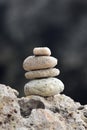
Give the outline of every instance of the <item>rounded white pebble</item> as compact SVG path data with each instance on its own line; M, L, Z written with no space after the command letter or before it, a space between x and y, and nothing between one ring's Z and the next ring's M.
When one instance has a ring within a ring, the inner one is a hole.
M40 79L32 80L26 84L25 84L24 88L24 92L26 96L33 95L39 95L44 97L48 96L52 96L60 93L64 90L64 84L62 83L63 82L56 78L43 78L45 79Z
M55 67L57 64L57 59L51 56L30 56L26 58L23 63L23 67L26 71L35 70L39 70L37 69L41 70L39 69L45 69Z
M51 54L51 50L47 47L37 47L33 49L33 54L37 56L37 55L42 56L50 56Z
M25 77L28 79L32 79L41 78L52 77L56 76L60 74L60 70L55 68L51 68L47 69L37 70L33 71L35 70L31 71L25 73Z

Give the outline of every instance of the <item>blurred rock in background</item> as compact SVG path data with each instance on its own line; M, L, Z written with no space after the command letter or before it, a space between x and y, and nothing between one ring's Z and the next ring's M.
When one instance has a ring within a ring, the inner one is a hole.
M39 1L35 0L29 1L31 0L0 0L0 82L13 87L20 91L20 96L23 95L23 88L25 83L27 82L24 76L24 71L22 67L22 63L25 58L29 55L32 55L32 51L34 47L39 46L47 46L51 49L52 53L52 55L59 59L59 63L57 67L61 70L61 73L59 77L64 83L65 85L65 94L82 103L83 104L87 103L87 1L83 0L57 0L41 0Z

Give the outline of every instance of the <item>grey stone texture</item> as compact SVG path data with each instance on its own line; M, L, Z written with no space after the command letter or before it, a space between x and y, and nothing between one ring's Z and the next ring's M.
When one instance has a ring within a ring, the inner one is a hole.
M50 56L51 54L51 50L47 47L35 47L33 50L33 54L37 56L39 55L40 56Z
M57 94L62 92L64 89L64 84L62 83L63 82L56 78L44 78L42 79L38 79L32 80L25 84L24 89L24 91L26 96L33 95L39 95L44 97L49 96L53 96Z
M55 67L57 64L57 59L51 56L30 56L26 58L23 63L23 68L27 71L33 70L44 69Z
M46 98L39 96L32 95L30 96L18 98L17 97L18 92L8 86L7 86L0 84L0 130L87 130L87 105L82 105L78 102L75 102L74 100L67 96L63 94L57 94L57 95Z
M26 72L25 75L26 78L29 79L34 79L38 78L51 77L58 76L60 74L60 70L55 68L50 68L48 69L38 70Z

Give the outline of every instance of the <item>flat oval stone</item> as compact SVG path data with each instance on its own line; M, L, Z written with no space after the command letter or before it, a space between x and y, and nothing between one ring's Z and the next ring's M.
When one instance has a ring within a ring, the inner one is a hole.
M32 80L26 84L25 83L24 90L26 96L33 95L39 95L44 97L48 96L52 96L60 93L64 90L64 84L62 83L63 82L56 78L43 78L45 79L40 79Z
M41 69L52 68L56 66L57 64L57 59L51 56L30 56L26 58L23 63L23 67L26 71L35 70Z
M33 49L33 53L34 55L45 56L50 56L51 54L51 50L47 47L37 47Z
M55 68L52 68L48 69L38 70L26 72L25 75L26 78L29 79L41 78L48 77L52 77L56 76L60 74L60 70Z

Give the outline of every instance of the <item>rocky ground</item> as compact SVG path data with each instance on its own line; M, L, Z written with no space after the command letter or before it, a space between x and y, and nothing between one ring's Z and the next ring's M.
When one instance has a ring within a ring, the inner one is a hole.
M54 96L48 97L44 97L33 95L25 97L17 98L18 92L10 87L0 84L0 130L87 130L87 105L81 105L80 103L74 102L74 100L67 96L63 94L59 94Z

